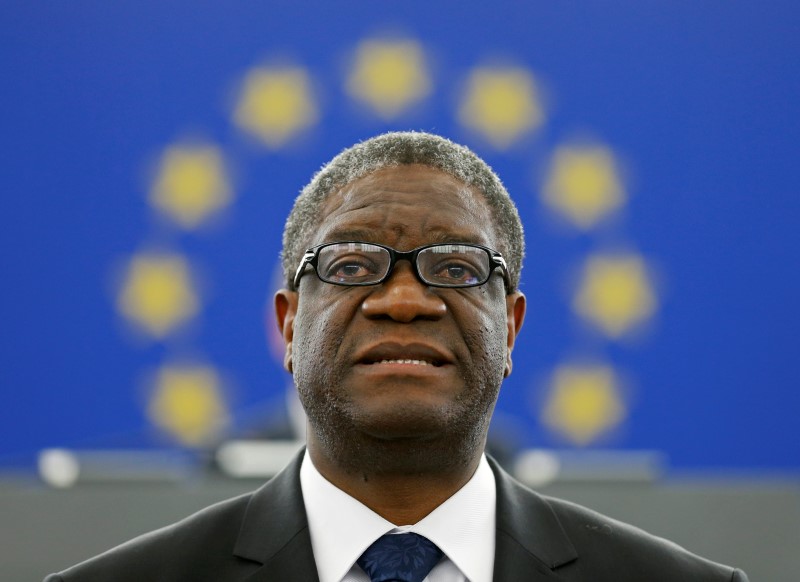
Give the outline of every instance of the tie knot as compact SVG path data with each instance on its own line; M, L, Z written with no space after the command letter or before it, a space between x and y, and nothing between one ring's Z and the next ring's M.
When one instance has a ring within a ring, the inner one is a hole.
M404 534L386 534L375 541L361 556L356 562L370 577L371 582L421 582L440 559L443 553L434 543L419 534L411 533Z

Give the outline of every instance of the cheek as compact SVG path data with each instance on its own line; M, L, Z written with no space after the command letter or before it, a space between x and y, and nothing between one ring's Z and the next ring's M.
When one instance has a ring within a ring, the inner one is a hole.
M472 324L463 328L464 341L472 356L476 372L488 379L502 379L505 365L506 349L506 338L507 328L505 318L505 312L500 310L477 309L472 319Z
M293 364L296 383L300 389L310 385L328 381L334 370L334 365L348 319L346 315L347 309L335 301L322 306L310 304L300 305L294 323L293 354Z
M494 362L500 362L502 368L505 366L505 361L507 341L506 335L507 329L505 319L498 316L486 321L483 327L485 336L483 337L487 353L487 357Z

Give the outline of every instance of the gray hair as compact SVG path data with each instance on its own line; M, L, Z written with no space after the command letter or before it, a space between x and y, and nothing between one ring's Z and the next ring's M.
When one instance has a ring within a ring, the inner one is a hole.
M419 132L391 132L368 139L344 150L319 170L298 196L285 224L281 257L284 277L288 289L292 289L294 273L309 240L321 221L321 206L328 196L360 178L384 168L408 164L421 164L443 171L482 193L490 209L495 228L499 238L499 250L507 261L512 288L509 292L518 289L524 251L523 229L517 209L499 178L485 162L469 149L440 136Z

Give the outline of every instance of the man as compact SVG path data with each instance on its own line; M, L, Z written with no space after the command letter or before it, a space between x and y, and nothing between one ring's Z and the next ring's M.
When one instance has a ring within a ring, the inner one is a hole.
M285 226L282 260L287 286L275 295L276 318L286 345L285 368L291 373L308 417L307 448L291 465L256 492L212 506L178 523L139 538L52 577L48 581L237 581L383 582L389 580L442 582L539 581L746 581L745 573L699 558L676 545L568 502L541 496L518 483L484 455L488 427L503 378L512 372L512 349L525 316L525 297L517 290L524 248L522 228L516 209L495 173L472 152L435 135L393 132L346 149L319 172L299 196Z

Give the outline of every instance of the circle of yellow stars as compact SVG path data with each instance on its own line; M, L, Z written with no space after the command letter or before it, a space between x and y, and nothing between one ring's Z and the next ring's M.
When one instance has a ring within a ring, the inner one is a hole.
M484 64L466 71L454 116L462 128L491 148L504 152L541 128L547 116L539 80L529 68L509 65L489 66ZM355 46L341 88L364 111L383 121L399 121L436 92L430 60L424 45L415 38L367 37ZM590 234L622 210L628 198L615 154L607 144L567 142L555 147L539 189L541 204L580 233ZM324 114L312 74L301 65L256 65L242 75L231 112L231 123L272 152L284 148L315 126ZM179 141L164 148L147 198L153 210L186 233L203 233L203 227L235 201L235 191L221 147L209 142ZM199 315L203 305L190 259L173 250L159 254L143 252L130 257L120 283L116 303L119 313L133 326L156 341L166 341ZM569 303L576 316L612 342L625 337L656 314L658 303L645 258L634 252L623 254L592 252L585 260ZM544 426L576 445L586 446L616 428L629 416L619 379L610 364L567 361L557 365L548 382L546 399L538 414ZM185 445L202 446L211 442L230 421L225 383L211 364L199 362L189 365L168 358L153 380L147 414L152 423Z

